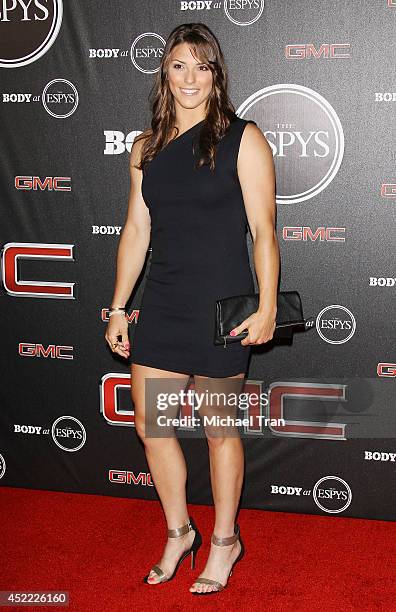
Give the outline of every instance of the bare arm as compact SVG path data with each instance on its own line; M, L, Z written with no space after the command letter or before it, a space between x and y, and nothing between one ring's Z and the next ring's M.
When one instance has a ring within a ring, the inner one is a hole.
M133 143L130 156L130 190L126 220L119 241L116 262L116 275L114 292L111 307L117 307L124 308L126 303L129 298L143 267L150 241L151 221L149 211L145 203L141 192L142 172L133 166L140 161L143 139ZM110 317L105 336L111 350L125 357L129 357L128 322L123 313L117 313ZM122 340L117 340L120 335Z
M248 124L244 130L240 145L237 166L247 217L253 241L253 252L255 269L259 286L259 307L257 313L244 321L250 323L236 327L236 335L245 329L249 330L249 336L240 342L244 344L260 344L271 339L274 333L277 308L277 290L279 274L280 255L275 225L276 204L275 195L275 170L271 148L261 130L253 124Z
M127 215L119 242L116 263L116 276L114 293L111 305L113 307L124 307L129 298L143 267L150 240L151 221L149 211L145 203L141 192L142 172L134 167L140 160L142 140L133 144L130 156L130 190Z

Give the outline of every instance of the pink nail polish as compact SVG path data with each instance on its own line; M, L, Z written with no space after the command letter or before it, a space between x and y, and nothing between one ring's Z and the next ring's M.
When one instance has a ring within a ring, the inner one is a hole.
M236 335L236 333L233 329L230 333L231 337L232 336Z

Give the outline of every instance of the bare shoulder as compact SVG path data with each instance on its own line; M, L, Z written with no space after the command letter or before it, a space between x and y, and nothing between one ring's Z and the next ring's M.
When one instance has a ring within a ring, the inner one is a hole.
M273 159L271 147L261 129L254 123L247 123L243 131L239 150L238 161L244 161L248 163L254 155L267 159L267 161L272 163Z
M133 143L130 154L130 164L131 168L136 166L140 164L142 155L142 150L145 143L148 137L150 137L152 133L151 129L148 129L136 136Z
M241 183L247 184L251 184L252 180L260 180L272 183L275 179L275 169L272 149L261 129L255 123L249 123L244 127L239 149L237 163L237 172Z

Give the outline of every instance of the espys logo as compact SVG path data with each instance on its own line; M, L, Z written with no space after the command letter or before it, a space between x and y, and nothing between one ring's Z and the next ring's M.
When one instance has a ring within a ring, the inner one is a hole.
M52 117L64 119L68 117L74 113L78 105L79 99L78 92L75 86L69 81L65 79L59 78L53 80L46 84L41 95L41 100L44 108ZM40 101L40 95L27 92L2 92L2 102L9 104L22 104Z
M77 418L70 416L61 416L53 423L51 432L53 440L58 447L68 452L76 452L86 443L86 432L84 426Z
M65 79L54 79L45 86L42 95L42 102L45 109L50 115L56 118L66 118L73 114L77 108L79 99L76 87L69 81Z
M345 307L340 305L332 305L326 307L317 315L316 324L316 328L319 335L325 342L332 344L341 344L349 341L354 334L356 329L356 321L351 311Z
M241 26L247 26L252 24L260 18L263 12L265 4L265 0L224 0L223 7L226 16L233 24ZM222 5L219 3L215 3L211 0L181 0L180 5L180 9L183 11L208 11L213 8L217 8Z
M308 497L312 496L316 505L325 512L334 514L343 512L350 504L352 500L352 493L348 484L342 479L336 476L326 476L317 481L312 491L301 487L281 485L271 485L270 493L273 495L301 497Z
M138 36L133 42L131 46L130 53L131 60L136 69L146 74L151 74L155 73L159 70L159 66L166 42L163 37L156 33L150 32L146 32Z
M0 479L4 476L6 469L6 463L4 458L2 454L0 454Z
M63 7L62 0L14 0L10 1L2 0L0 7L0 67L13 68L27 65L37 60L47 52L56 39L62 23Z
M327 513L335 514L340 513L346 510L352 501L352 492L347 482L340 478L335 476L327 476L320 479L315 485L313 491L313 498L316 504L319 508Z
M260 18L263 12L265 4L264 0L254 0L247 2L235 2L235 0L224 0L223 6L225 14L230 21L236 25L247 26L252 24Z
M342 162L344 150L344 136L341 123L335 110L325 98L312 89L297 84L277 84L259 90L253 94L242 104L236 113L241 117L247 116L261 126L273 152L277 178L277 190L276 199L277 203L289 203L293 204L305 201L317 195L329 185L336 175Z

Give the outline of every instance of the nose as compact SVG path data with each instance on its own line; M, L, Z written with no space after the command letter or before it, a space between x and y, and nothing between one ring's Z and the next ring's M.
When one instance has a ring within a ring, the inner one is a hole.
M187 70L185 74L184 82L189 85L193 85L195 81L194 73Z

